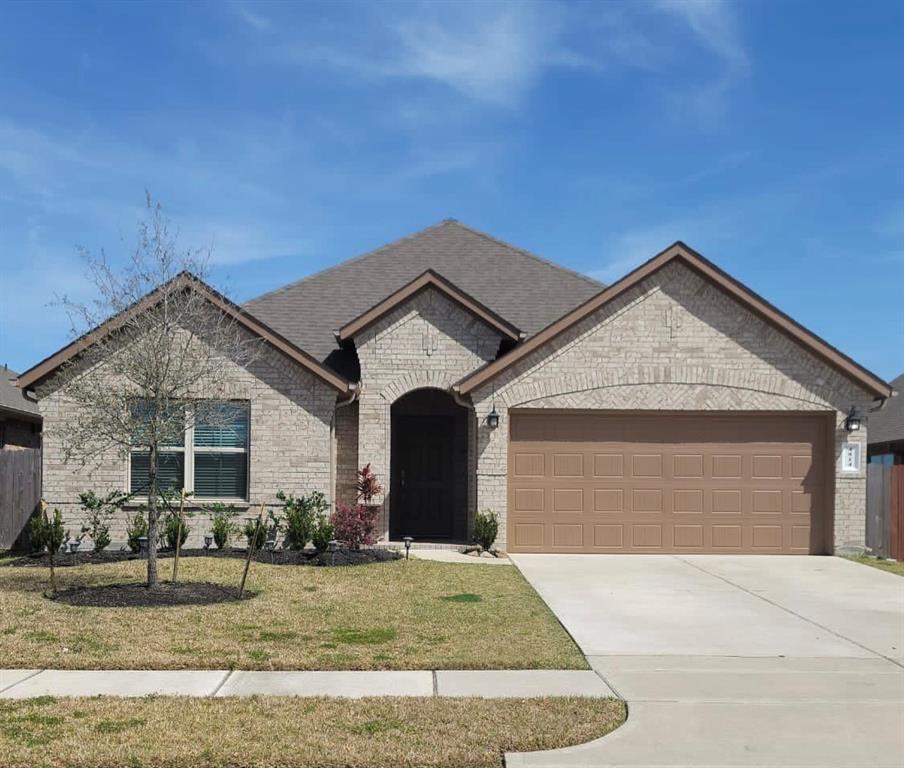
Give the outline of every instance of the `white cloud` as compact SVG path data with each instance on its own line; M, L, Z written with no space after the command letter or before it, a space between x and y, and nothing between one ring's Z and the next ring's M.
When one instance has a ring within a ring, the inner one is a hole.
M437 3L395 6L381 5L378 13L365 27L332 39L321 30L310 39L294 39L284 47L285 53L297 61L318 63L368 79L379 78L419 79L439 83L480 102L498 106L514 106L545 71L558 68L602 69L599 60L566 44L568 18L562 6L552 2L501 3L497 2L465 3Z
M231 2L229 7L236 17L257 33L268 32L274 29L274 24L269 18L258 12L251 10L246 4L238 2Z
M711 52L718 59L719 64L710 80L685 86L674 90L668 96L672 114L678 121L709 131L717 130L725 124L730 94L750 68L749 57L742 42L738 23L732 4L715 0L661 0L657 7L677 18L691 33L703 47Z

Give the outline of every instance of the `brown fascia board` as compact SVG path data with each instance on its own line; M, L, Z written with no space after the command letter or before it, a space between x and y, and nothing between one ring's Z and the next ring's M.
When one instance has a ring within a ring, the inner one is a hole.
M335 333L338 343L346 342L372 325L388 313L421 291L429 287L434 288L464 308L472 314L513 341L520 341L525 335L516 327L481 303L458 288L451 282L433 270L428 270L423 273L339 329Z
M20 375L16 382L20 388L27 389L49 376L61 366L104 337L118 330L135 314L152 309L167 293L178 290L196 290L215 306L276 349L311 372L343 394L355 386L320 363L313 357L290 342L278 333L195 276L187 272L182 272L167 283L155 289L133 304Z
M485 365L453 385L453 389L463 395L471 392L599 309L673 260L679 260L709 280L767 322L792 338L825 362L835 368L878 398L887 398L893 394L893 388L886 382L792 319L787 315L682 242L678 241L587 301L548 326L502 357Z

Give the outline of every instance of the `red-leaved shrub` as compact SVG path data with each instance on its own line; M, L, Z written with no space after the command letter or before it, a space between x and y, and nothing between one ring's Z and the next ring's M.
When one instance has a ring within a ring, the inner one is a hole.
M383 493L383 487L379 482L376 474L372 471L370 462L357 471L356 489L357 491L357 500L367 505L371 504L374 497Z
M370 545L376 542L375 532L379 507L359 504L353 505L347 505L339 503L330 517L330 522L335 530L335 535L338 540L343 542L351 549L359 549L363 545Z

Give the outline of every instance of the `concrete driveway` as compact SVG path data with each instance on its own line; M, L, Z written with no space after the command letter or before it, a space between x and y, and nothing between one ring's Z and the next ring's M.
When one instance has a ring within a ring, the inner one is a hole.
M573 636L599 675L630 704L627 724L609 736L583 746L551 752L507 756L508 766L797 766L883 766L899 768L904 764L904 578L835 557L514 555L513 560Z

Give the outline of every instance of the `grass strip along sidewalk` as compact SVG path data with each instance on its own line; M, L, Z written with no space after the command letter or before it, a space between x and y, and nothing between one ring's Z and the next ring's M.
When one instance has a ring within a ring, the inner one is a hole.
M219 699L160 698L128 699L110 698L64 699L46 698L0 702L0 751L4 768L223 768L396 768L403 767L480 768L499 767L503 752L545 750L580 744L604 735L624 722L624 703L613 699L574 698L526 699L441 699L413 698L323 699L271 698Z

